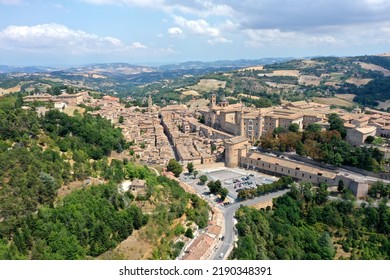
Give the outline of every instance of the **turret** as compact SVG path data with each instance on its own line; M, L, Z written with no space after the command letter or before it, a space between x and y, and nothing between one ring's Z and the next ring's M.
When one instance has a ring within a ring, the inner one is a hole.
M216 105L216 94L213 93L211 96L210 101L211 101L210 104L210 108L214 108Z

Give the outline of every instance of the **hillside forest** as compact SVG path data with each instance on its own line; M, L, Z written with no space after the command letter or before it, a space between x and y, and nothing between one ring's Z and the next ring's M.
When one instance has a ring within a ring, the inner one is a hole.
M41 118L34 110L21 110L22 103L19 94L0 98L0 212L0 259L75 259L124 258L119 255L107 254L136 231L144 231L144 240L154 249L143 257L150 259L174 259L180 252L185 240L185 230L203 228L207 225L209 209L207 204L196 196L186 193L176 181L158 175L145 166L138 165L126 159L120 160L109 157L112 151L120 152L126 150L132 143L126 143L120 130L112 126L110 122L102 118L78 114L72 117L58 111L51 111ZM135 194L121 191L120 182L135 179L145 180L146 188L143 194ZM60 195L60 191L73 183L79 184L79 188L72 190L66 195ZM99 181L98 185L90 184L93 178Z
M246 207L242 207L235 213L238 221L236 226L239 236L238 246L233 251L230 259L251 260L260 260L264 259L279 260L309 260L360 259L364 260L379 259L385 260L390 258L390 208L385 205L386 201L381 202L377 205L370 204L364 204L358 207L353 199L327 200L328 193L326 184L321 184L318 188L310 183L303 183L298 186L293 186L287 194L276 199L272 209L262 210Z

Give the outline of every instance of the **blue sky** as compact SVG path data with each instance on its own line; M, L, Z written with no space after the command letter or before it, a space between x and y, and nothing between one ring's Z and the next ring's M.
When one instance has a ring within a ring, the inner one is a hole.
M75 65L105 62L126 62L136 64L170 63L193 60L210 61L226 59L253 59L265 57L299 57L319 55L334 55L343 56L386 53L390 52L390 0L207 0L71 0L65 1L47 0L0 0L0 64L21 65Z

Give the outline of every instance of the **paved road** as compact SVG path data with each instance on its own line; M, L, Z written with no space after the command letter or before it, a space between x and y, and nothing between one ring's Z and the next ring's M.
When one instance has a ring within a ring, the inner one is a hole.
M233 204L228 206L220 206L221 210L224 215L224 223L225 227L223 233L224 231L224 240L220 242L215 253L211 257L211 259L216 260L226 259L226 255L233 247L235 242L236 236L233 219L236 211L241 205L246 206L250 206L258 203L267 201L267 200L281 196L288 192L288 190L284 190L266 195L242 202ZM223 255L221 259L221 254Z
M224 240L219 242L215 251L211 256L210 259L217 260L226 259L227 255L226 254L230 252L234 245L236 237L236 234L234 226L234 216L237 209L242 205L246 206L250 206L258 203L267 201L267 200L281 196L288 192L288 190L281 191L273 193L242 202L236 202L227 206L225 206L218 204L214 201L215 197L210 197L208 194L208 187L205 185L202 186L197 184L198 180L187 174L181 174L180 179L193 187L197 193L199 193L203 198L219 208L222 212L224 216L224 228L222 231L222 235L224 236ZM222 258L220 257L222 252L223 254Z

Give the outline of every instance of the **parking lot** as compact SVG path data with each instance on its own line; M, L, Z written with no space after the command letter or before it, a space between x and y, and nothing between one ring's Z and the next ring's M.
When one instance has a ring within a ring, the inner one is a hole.
M257 185L268 184L273 182L277 180L277 178L260 173L251 171L247 171L242 169L236 169L227 168L218 170L205 172L204 173L208 178L210 180L220 180L222 184L222 187L227 188L229 191L228 197L232 202L236 200L239 191L246 189L254 189Z

